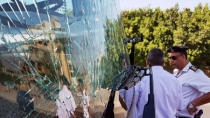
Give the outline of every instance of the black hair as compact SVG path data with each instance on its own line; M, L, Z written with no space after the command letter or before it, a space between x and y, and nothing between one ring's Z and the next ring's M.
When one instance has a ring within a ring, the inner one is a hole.
M148 54L147 58L150 64L150 66L161 65L161 67L164 62L164 56L163 52L159 49L157 48L153 48Z

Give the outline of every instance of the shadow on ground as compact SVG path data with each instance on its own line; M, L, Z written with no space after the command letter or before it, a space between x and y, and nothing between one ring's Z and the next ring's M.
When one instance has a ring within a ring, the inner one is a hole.
M0 118L23 118L27 116L28 115L23 112L24 111L19 110L18 105L19 104L13 103L7 100L2 98L1 96L0 98ZM41 113L35 111L27 118L35 118L33 117L40 118L52 118L55 116L52 116Z

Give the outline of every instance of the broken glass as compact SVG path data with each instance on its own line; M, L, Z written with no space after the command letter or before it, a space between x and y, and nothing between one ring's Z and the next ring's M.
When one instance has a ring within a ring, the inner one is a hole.
M108 101L110 90L119 80L114 80L115 75L119 74L122 69L129 65L127 50L122 41L125 36L122 22L120 19L118 7L119 3L117 0L6 0L0 2L0 101L0 117L55 117L58 107L55 101L59 99L59 96L65 85L68 87L70 97L73 96L73 104L75 101L75 109L73 114L77 117L100 117ZM119 111L121 106L117 105ZM123 113L124 111L115 114Z

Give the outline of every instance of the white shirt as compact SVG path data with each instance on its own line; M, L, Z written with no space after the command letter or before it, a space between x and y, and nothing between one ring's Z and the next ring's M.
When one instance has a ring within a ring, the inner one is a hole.
M162 66L152 66L153 76L153 83L155 102L155 113L156 118L176 118L175 113L176 115L177 110L182 109L182 104L183 100L182 95L182 89L180 84L178 80L171 74L164 70ZM150 78L149 76L145 76L136 86L126 91L127 90L120 90L120 95L122 99L123 99L127 106L128 110L127 116L134 118L142 118L144 107L145 105L148 101L148 95L150 91Z
M205 73L199 69L196 71L192 71L194 70L190 69L190 65L191 66L193 65L189 62L177 76L177 70L174 74L178 79L182 86L183 91L182 89L184 101L183 107L185 108L181 111L177 112L177 116L193 117L193 115L190 115L187 109L188 104L194 100L202 95L207 93L210 92L210 80L207 75L203 74ZM199 110L199 107L198 108Z
M56 113L59 118L69 118L74 117L74 113L76 106L75 101L71 93L65 84L59 93L58 99L56 101L57 113Z

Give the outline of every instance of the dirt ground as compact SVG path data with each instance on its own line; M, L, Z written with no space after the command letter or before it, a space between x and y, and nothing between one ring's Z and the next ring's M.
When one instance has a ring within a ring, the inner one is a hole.
M210 103L209 103L207 104L206 104L202 106L201 105L201 109L203 109L203 113L204 112L201 118L210 118Z
M12 89L8 89L7 87L0 85L0 118L22 118L27 115L25 114L20 110L19 111L18 105L16 101L17 91ZM55 108L55 103L44 99L42 98L38 99L36 99L35 103L34 101L35 107L35 112L32 113L29 118L32 118L36 116L36 117L41 118L45 117L46 118L53 118L51 117L55 116L55 109L51 110L48 109L51 108ZM44 103L49 103L47 104L42 104Z
M18 109L18 105L16 102L16 100L17 92L13 90L10 90L6 88L0 87L0 118L21 118L25 116L25 114L21 111ZM51 101L42 99L37 99L35 103L35 111L29 118L37 117L40 118L46 117L44 118L50 118L55 117L55 103ZM121 106L119 102L119 94L117 91L115 98L115 103L114 101L115 106L114 110L115 116L115 118L125 118L126 114L126 112ZM210 103L202 106L200 107L203 109L204 113L202 117L203 118L210 118ZM105 91L102 95L109 97L109 94L106 92ZM99 113L95 113L95 116L99 116L99 114L103 114L101 112ZM38 105L41 102L44 104ZM102 110L101 110L102 112L104 111Z
M16 101L17 91L12 89L8 89L7 87L0 85L0 118L22 118L26 116L20 109L19 111L18 105ZM54 118L56 113L56 109L55 102L53 101L47 100L43 98L36 98L34 102L35 110L29 117L30 118L35 118L33 117L42 118ZM119 95L117 91L115 99L115 106L114 110L115 114L115 118L121 118L125 117L126 113L124 109L121 106L119 102ZM94 112L92 109L92 115L91 113L92 118L97 118L103 114L104 109L105 108L100 105L98 105L97 107L96 105ZM109 92L106 90L102 90L100 93L103 95L104 101L102 102L108 102L104 99L108 100L107 99L109 96ZM94 104L100 104L98 103L91 103Z

